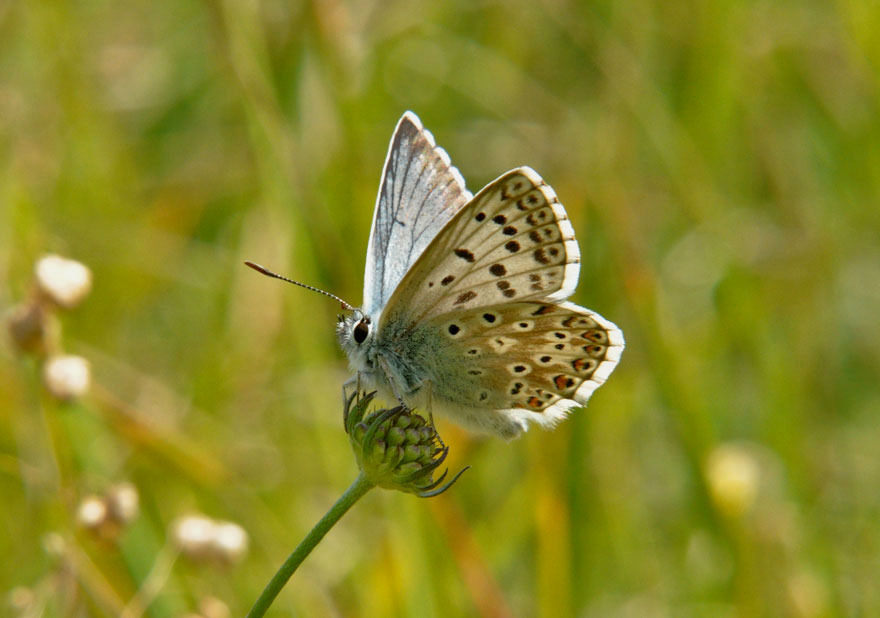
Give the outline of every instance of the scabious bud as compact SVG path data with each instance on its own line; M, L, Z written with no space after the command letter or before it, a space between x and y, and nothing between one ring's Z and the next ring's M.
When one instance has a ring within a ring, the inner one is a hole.
M38 260L35 269L37 285L41 293L55 304L65 309L71 309L80 303L90 292L92 283L92 275L90 269L80 262L56 255L50 254L44 256Z
M212 544L214 532L214 522L211 518L198 514L183 516L175 521L172 527L172 537L177 548L185 555L192 559L199 560L207 559L212 554Z
M80 503L77 510L77 523L84 528L91 530L97 530L106 522L108 515L108 510L106 501L103 497L95 495L88 495Z
M139 512L139 496L136 488L132 483L124 482L111 486L107 492L106 499L109 515L117 522L121 525L126 525L132 522L137 516Z
M229 563L237 562L243 558L247 552L249 543L249 539L246 531L239 525L233 522L220 521L215 523L213 546L215 554L223 561Z
M100 538L106 541L115 541L126 527L137 517L139 500L137 490L132 483L120 483L110 487L104 495L90 494L82 499L77 510L77 522L79 526L95 534Z
M46 387L52 396L62 401L70 401L85 394L89 390L91 377L90 366L87 360L79 356L71 355L61 355L50 358L43 367L43 377Z
M449 450L442 442L433 426L428 425L424 418L402 406L391 409L380 409L367 414L366 411L376 393L360 396L356 393L347 401L344 419L347 432L360 469L367 480L375 486L412 493L422 497L435 496L449 488L465 470L460 471L451 481L440 487L446 476L446 471L437 479L432 478L434 471L444 462Z
M241 560L247 552L249 543L248 534L241 526L233 522L223 521L216 521L206 516L199 514L192 514L180 518L174 522L172 529L172 537L176 545L181 552L191 559L199 561L212 561L230 564Z

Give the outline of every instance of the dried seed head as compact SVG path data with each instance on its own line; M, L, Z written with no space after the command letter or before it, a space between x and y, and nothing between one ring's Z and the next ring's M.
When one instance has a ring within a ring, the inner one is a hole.
M71 309L80 303L90 292L92 283L92 275L90 269L83 264L77 261L50 254L39 259L35 267L37 286L41 293L52 302L65 309Z
M83 395L88 391L90 384L90 367L88 361L80 356L70 355L58 355L47 360L43 368L43 377L45 385L52 396L62 401L69 401Z
M8 314L7 321L8 332L13 343L20 352L32 354L43 355L54 348L54 344L58 338L60 327L56 317L47 311L44 305L38 302L31 301L17 306Z

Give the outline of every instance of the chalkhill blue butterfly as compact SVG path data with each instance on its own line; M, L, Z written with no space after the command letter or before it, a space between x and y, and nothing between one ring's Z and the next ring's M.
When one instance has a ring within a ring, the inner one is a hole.
M529 420L547 428L556 424L573 408L582 406L616 367L625 344L621 330L598 314L565 300L576 290L580 257L572 226L553 189L530 167L520 167L503 174L474 195L467 191L462 176L413 112L406 112L396 126L385 162L367 250L363 306L358 310L342 302L351 313L338 319L337 337L360 381L389 399L444 415L469 429L511 438L527 429Z

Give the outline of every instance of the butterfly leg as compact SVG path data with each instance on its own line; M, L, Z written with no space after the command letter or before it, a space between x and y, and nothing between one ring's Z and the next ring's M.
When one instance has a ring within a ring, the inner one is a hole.
M342 397L344 405L349 400L348 390L353 386L356 388L355 393L357 397L357 401L359 401L362 393L361 386L361 373L357 372L355 376L345 381L342 386Z
M378 359L385 374L386 380L395 397L401 406L407 410L411 410L411 409L404 400L397 387L392 377L392 373L386 359L380 355Z

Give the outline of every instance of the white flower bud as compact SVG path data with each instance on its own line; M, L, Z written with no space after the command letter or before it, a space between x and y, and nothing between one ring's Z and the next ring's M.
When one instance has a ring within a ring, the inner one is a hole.
M77 523L84 528L91 530L96 530L102 526L106 521L108 516L108 507L104 498L96 495L88 495L81 501L77 510Z
M172 536L176 545L183 554L192 559L199 560L212 560L227 563L236 562L244 556L248 548L248 536L245 530L236 523L224 521L216 521L205 516L196 514L179 518L172 526Z
M66 309L73 308L83 300L91 290L92 276L90 269L83 264L74 260L67 259L57 255L50 254L39 259L35 268L36 279L40 291L53 302Z
M232 522L216 522L214 531L213 546L216 553L223 560L229 562L234 562L240 560L247 552L249 540L247 533L244 528L237 524Z
M137 517L139 510L139 496L136 488L133 484L125 482L115 485L108 490L106 500L111 515L119 524L124 525L130 523Z
M176 546L185 555L193 559L205 559L209 557L213 550L212 546L215 534L215 521L203 515L189 515L179 518L172 526L172 537Z
M719 446L710 454L705 467L705 473L711 495L718 508L728 516L739 517L746 513L754 503L757 494L760 472L759 465L751 452L742 446L730 444Z
M90 384L90 367L88 361L80 356L70 355L61 355L48 359L43 368L43 376L46 387L53 396L62 401L68 401L83 395L88 391Z

